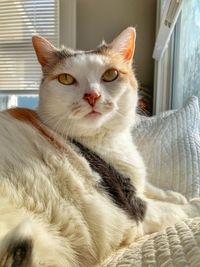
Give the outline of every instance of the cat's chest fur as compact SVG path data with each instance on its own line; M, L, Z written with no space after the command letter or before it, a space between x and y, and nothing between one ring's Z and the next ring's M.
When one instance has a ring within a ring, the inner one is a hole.
M81 138L80 140L85 146L99 155L103 159L112 166L119 172L123 175L131 178L133 185L136 187L139 194L143 192L144 185L145 181L145 168L144 163L136 147L133 143L132 137L130 132L131 131L127 130L119 134L115 135L114 134L108 137L110 138L95 138L97 137L87 139Z
M35 177L40 177L37 180L38 188L46 188L50 191L54 190L54 195L73 200L73 202L81 202L81 195L88 194L88 192L96 190L102 181L102 176L100 172L94 170L88 160L70 140L64 139L52 132L48 132L46 135L33 124L29 121L21 122L10 117L6 118L6 115L3 115L1 121L2 126L4 125L1 137L2 144L1 147L2 154L1 159L1 166L4 172L12 166L13 170L18 176L21 175L20 179L13 180L13 183L20 183L25 187L25 192L31 191L31 186L33 185ZM136 149L131 143L131 135L124 133L112 140L99 141L102 139L95 138L88 140L81 140L83 145L101 157L107 163L114 167L120 173L125 176L130 178L138 193L142 192L143 182L140 175L140 164L143 172L143 166L139 155ZM39 201L36 193L33 197L35 202ZM41 195L45 196L45 190L40 192ZM53 140L50 136L54 136ZM77 197L73 196L77 193ZM11 134L7 135L8 131ZM15 136L18 136L17 141Z
M97 246L104 246L103 251L111 249L105 246L117 246L122 240L122 233L130 228L133 229L134 221L129 218L124 210L114 204L111 198L99 187L101 178L98 174L94 172L89 163L78 151L71 142L64 140L58 136L52 134L62 147L55 147L55 142L42 135L36 128L26 122L19 121L7 114L0 114L1 131L0 140L0 176L1 182L0 193L1 197L5 197L17 207L22 207L29 212L42 216L46 221L58 226L64 236L67 234L65 228L66 222L70 219L72 224L76 226L80 235L84 235L87 242L86 233L90 229L91 235L95 240L99 240ZM107 161L113 162L116 160L107 150L100 154ZM117 237L109 241L107 240L114 234ZM96 220L105 222L96 225ZM104 235L109 229L110 235ZM90 226L83 229L83 225L88 225ZM101 232L101 238L97 235ZM115 233L119 227L120 231Z

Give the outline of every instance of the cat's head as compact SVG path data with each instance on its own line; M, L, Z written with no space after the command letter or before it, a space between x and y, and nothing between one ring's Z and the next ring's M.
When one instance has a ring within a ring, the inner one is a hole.
M43 76L40 88L40 97L38 111L41 118L45 124L63 135L68 135L72 137L83 136L93 136L101 132L118 132L128 128L133 124L135 117L135 111L137 100L137 82L132 67L132 63L135 47L135 42L136 34L134 28L130 27L122 32L114 41L109 44L102 43L97 49L90 51L75 51L67 48L57 49L45 39L39 36L33 36L33 44L39 61L42 67L43 72Z

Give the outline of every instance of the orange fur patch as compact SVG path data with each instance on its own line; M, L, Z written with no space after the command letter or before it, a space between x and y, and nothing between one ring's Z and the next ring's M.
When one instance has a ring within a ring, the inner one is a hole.
M131 84L134 91L138 89L138 83L135 75L134 70L132 67L132 65L127 64L123 57L118 53L115 52L111 50L104 50L101 52L101 56L102 55L109 58L110 60L110 66L111 68L115 68L123 75L121 75L123 79L129 80Z
M36 53L38 60L42 67L43 67L49 64L52 59L53 55L56 50L56 49L49 41L42 37L38 35L36 35L32 37L32 43Z
M125 47L124 56L125 60L129 60L128 61L132 59L134 53L135 47L134 42L135 42L133 33L130 38L126 48Z
M46 128L42 123L39 117L35 111L25 108L11 108L13 109L8 109L7 111L10 115L16 119L27 123L31 125L38 130L43 137L44 137L52 144L58 149L62 149L63 151L63 146L57 141L51 135Z

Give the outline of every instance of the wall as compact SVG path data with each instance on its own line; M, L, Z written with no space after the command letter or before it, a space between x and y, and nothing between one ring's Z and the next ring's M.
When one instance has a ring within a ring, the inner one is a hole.
M138 79L143 83L153 88L153 81L154 65L152 55L155 38L156 10L156 0L77 0L77 48L85 50L94 48L96 46L104 39L109 42L121 31L125 28L131 25L136 27L137 32L137 36L135 60L136 71Z

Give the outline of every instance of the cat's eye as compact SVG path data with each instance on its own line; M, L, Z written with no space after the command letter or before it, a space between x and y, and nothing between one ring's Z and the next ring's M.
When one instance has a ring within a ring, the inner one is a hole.
M106 70L102 76L102 80L105 82L111 82L117 79L119 75L119 72L115 69L110 69Z
M58 75L58 76L57 78L59 82L65 85L71 85L75 83L76 83L76 79L71 75L66 73L65 73Z

